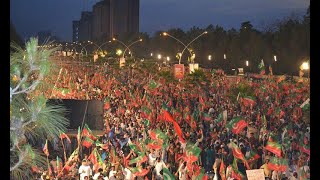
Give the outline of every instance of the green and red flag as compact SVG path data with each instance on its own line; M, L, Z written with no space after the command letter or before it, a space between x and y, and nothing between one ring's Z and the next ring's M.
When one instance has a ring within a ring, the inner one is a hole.
M223 161L223 159L222 159L220 164L220 168L219 173L221 177L222 180L226 180L226 174L225 165Z
M202 119L206 121L211 121L212 120L212 116L211 118L210 114L207 113L203 113Z
M151 120L151 118L152 110L146 106L142 106L141 109L141 117L145 119Z
M82 131L82 136L84 136L88 137L93 140L94 140L98 139L95 137L90 129L86 123Z
M223 121L223 112L222 112L218 115L217 119L214 120L215 123L219 123Z
M97 146L105 150L109 150L109 145L107 144L103 144L98 140L95 142L96 146Z
M279 108L277 108L275 112L276 112L276 115L279 119L282 118L285 114L286 113Z
M169 171L169 169L164 167L163 170L163 176L164 180L175 180L175 178L173 174Z
M201 168L200 173L195 179L196 180L207 180L208 179L208 175L206 174L204 169L202 169Z
M250 167L247 161L241 151L239 147L233 142L230 143L231 150L232 148L233 156L237 159L239 159L243 161L245 166L246 166L247 169L250 169Z
M231 177L237 180L240 180L244 179L245 176L238 170L237 161L234 157L233 163L231 165L232 168Z
M87 148L91 147L92 145L93 143L94 145L94 141L91 139L87 137L85 137L82 142L82 145L86 147Z
M270 157L270 160L268 164L267 163L267 167L271 170L275 170L278 171L285 172L288 166L288 162L287 159L280 158L276 157Z
M99 164L100 165L104 164L103 163L102 159L99 153L95 147L94 149L89 156L88 159L89 160L91 161L93 165Z
M300 144L300 150L305 153L309 155L310 157L310 148L306 143L305 145L302 141Z
M247 107L252 105L253 107L256 103L255 98L251 96L246 96L242 98L241 97L241 101L243 105Z
M260 158L260 157L256 152L252 151L250 151L250 153L248 157L247 158L248 163L249 162L254 161Z
M132 173L133 175L138 177L139 176L144 176L150 171L147 169L143 169L140 167L127 167Z
M46 142L43 148L44 155L45 154L48 158L49 154L48 147L48 142L46 139Z
M248 125L244 118L240 117L235 117L237 118L233 118L227 125L227 127L230 131L231 129L234 134L238 134Z
M148 159L149 158L145 155L141 155L136 158L129 161L129 165L136 163L142 163L147 161Z
M268 141L266 147L265 145L265 149L275 154L280 157L281 155L281 145L279 143L275 142Z

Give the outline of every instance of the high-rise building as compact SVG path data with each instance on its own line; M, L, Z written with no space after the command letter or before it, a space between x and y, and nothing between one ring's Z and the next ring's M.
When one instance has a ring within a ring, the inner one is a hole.
M79 22L79 41L87 41L91 40L92 30L92 12L84 11L83 11L81 15L81 18Z
M79 36L78 40L81 41L91 40L97 42L102 43L110 39L116 35L120 35L124 33L139 33L139 12L140 0L102 0L94 5L92 13L89 15L90 12L82 12L81 18L79 22L79 30L78 32ZM75 35L77 26L74 25L73 28L74 35ZM90 31L90 37L88 34Z
M79 29L80 21L73 21L73 42L79 42Z

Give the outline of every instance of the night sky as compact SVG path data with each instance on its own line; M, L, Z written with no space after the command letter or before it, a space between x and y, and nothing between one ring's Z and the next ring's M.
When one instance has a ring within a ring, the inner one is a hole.
M146 32L151 35L158 30L166 30L170 28L180 28L187 30L193 26L204 28L210 24L219 25L227 29L234 28L238 29L243 21L251 21L254 27L258 29L276 20L293 14L301 16L304 15L310 3L310 0L140 0L140 32ZM34 35L38 32L48 30L61 39L67 41L71 41L72 37L72 20L80 20L81 11L86 10L92 11L92 5L99 0L10 0L10 19L15 26L19 34L24 38Z

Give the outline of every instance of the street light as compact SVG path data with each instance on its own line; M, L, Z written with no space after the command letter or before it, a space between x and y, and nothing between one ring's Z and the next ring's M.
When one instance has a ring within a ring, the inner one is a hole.
M203 33L199 35L186 45L185 47L181 53L180 59L179 60L179 64L180 64L182 56L184 52L190 44L196 40L203 35L208 33L209 32L205 31Z
M310 66L309 68L309 63L307 62L303 62L301 66L302 68L302 70L309 70Z
M152 58L153 54L153 53L150 54Z
M168 55L167 57L167 61L170 61L170 57Z
M158 54L157 58L160 59L161 59L162 55L161 57L161 54Z
M126 48L123 53L123 59L124 57L126 52L128 49L131 53L132 52L130 48L132 45L138 42L142 42L143 40L141 38L136 41L135 41L128 46L129 45L127 45L123 42L115 38L112 38L113 41L117 41L126 47ZM131 55L132 57L132 54Z
M247 59L246 64L247 68L249 65L249 61Z
M116 53L119 57L122 53L122 50L121 49L117 49Z
M226 54L224 54L224 58L226 61Z
M277 59L277 56L275 54L274 56L274 60L276 63Z
M212 56L210 54L208 57L208 60L211 60Z
M168 36L176 40L177 41L185 47L187 46L181 41L175 37L166 32L163 32L162 35L164 36ZM192 54L190 50L188 48L190 55L191 57L192 55ZM161 34L160 33L160 35L161 35Z

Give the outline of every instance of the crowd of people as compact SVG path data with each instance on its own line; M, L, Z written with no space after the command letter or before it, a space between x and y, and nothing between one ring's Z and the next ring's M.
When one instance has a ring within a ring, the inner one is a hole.
M48 92L47 96L52 98L73 99L98 99L104 101L105 134L96 138L87 126L81 128L81 135L71 141L67 154L69 158L63 159L63 151L59 151L58 155L61 159L52 157L51 168L43 172L41 179L55 178L62 179L121 179L125 180L140 179L177 179L181 180L196 179L246 179L246 170L255 169L262 169L266 179L278 180L283 179L308 179L310 175L309 168L310 152L309 148L310 130L308 114L309 82L303 81L287 81L284 77L268 76L262 79L235 77L230 78L222 73L206 73L207 81L192 83L184 80L178 81L168 81L160 77L154 72L141 71L129 69L121 70L99 67L84 67L66 65L60 69L59 76L51 79L55 86L53 92Z

